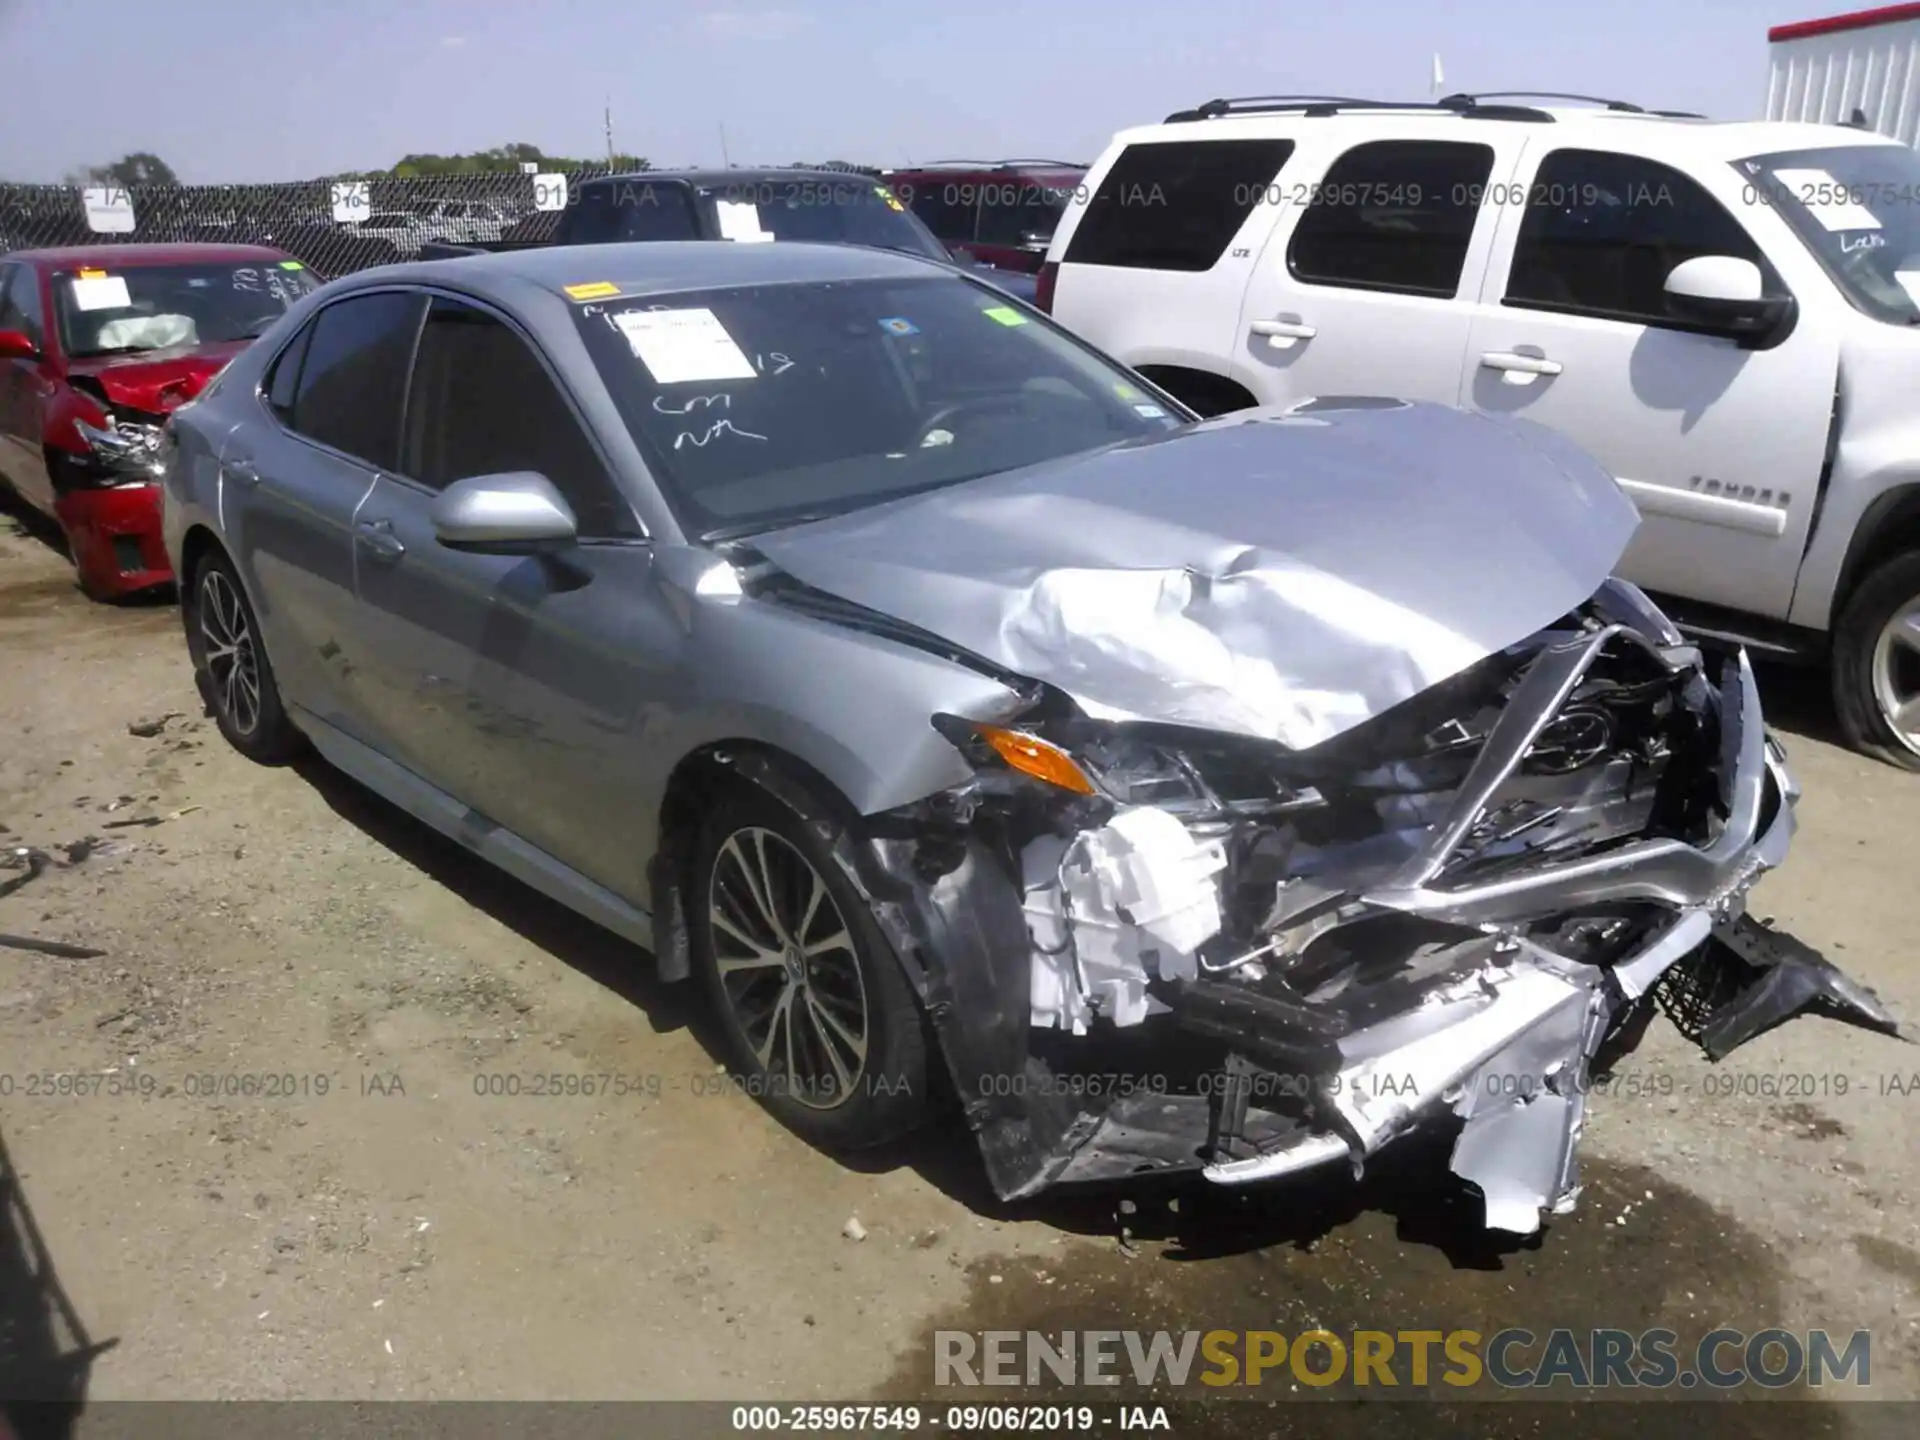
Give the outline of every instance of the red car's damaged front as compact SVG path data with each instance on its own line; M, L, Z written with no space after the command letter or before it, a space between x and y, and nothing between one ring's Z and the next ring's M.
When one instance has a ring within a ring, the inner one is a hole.
M19 254L9 260L34 268L44 319L30 354L13 353L4 406L14 489L61 525L86 592L97 598L115 598L170 583L174 578L160 538L159 490L164 426L172 411L195 398L237 353L317 283L298 261L269 248L195 245L113 246Z

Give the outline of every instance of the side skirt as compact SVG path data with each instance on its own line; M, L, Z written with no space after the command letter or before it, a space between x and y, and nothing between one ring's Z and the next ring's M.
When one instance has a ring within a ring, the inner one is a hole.
M289 704L287 709L324 759L342 772L427 825L454 840L537 891L651 952L655 933L650 915L474 810L304 708Z

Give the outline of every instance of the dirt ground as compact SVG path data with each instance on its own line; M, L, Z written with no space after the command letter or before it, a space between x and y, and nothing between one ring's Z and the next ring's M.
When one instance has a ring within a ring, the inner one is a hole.
M933 1329L1593 1326L1871 1329L1874 1395L1920 1401L1920 1049L1821 1019L1797 1020L1712 1068L1663 1021L1592 1110L1581 1208L1526 1244L1487 1241L1436 1157L1385 1168L1362 1188L1316 1180L1236 1202L1188 1184L1142 1193L1125 1244L1111 1193L1001 1207L987 1191L968 1137L949 1124L858 1170L816 1153L719 1083L689 992L656 984L626 946L490 870L316 763L261 769L231 752L199 711L172 605L93 606L46 541L0 514L0 843L48 850L61 862L0 899L0 929L101 950L81 960L0 947L0 1131L66 1298L101 1352L87 1381L91 1398L853 1398L930 1393ZM1919 780L1837 749L1817 683L1768 673L1768 701L1805 789L1796 851L1754 905L1849 968L1908 1020L1920 1020ZM658 1094L531 1099L482 1095L490 1077L542 1072L629 1075ZM1864 1433L1866 1405L1808 1402L1785 1433ZM106 1077L91 1094L46 1094L46 1075ZM229 1077L276 1077L285 1094L239 1093ZM1426 1433L1428 1407L1396 1407L1404 1433ZM1759 1433L1744 1415L1722 1433Z

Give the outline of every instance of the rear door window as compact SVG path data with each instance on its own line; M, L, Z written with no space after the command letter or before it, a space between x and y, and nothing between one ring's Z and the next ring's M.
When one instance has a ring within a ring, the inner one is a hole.
M680 184L637 180L625 180L582 187L577 204L568 211L561 228L563 242L586 244L700 239L700 231L688 187Z
M1430 141L1385 141L1359 145L1339 156L1318 186L1306 187L1306 206L1289 244L1288 263L1293 276L1304 283L1448 298L1457 294L1480 207L1494 163L1494 149L1483 144Z
M398 464L402 409L410 362L426 298L417 292L387 291L347 298L327 306L315 317L294 401L292 428L312 439L384 470Z
M1117 158L1093 194L1063 257L1065 263L1190 272L1207 271L1218 261L1255 207L1262 202L1293 150L1293 142L1284 138L1141 143L1130 146Z
M896 193L935 235L944 242L955 244L974 241L976 234L977 202L976 186L973 182L956 179L924 178L917 182L896 186Z
M1064 208L1060 193L1030 180L1011 179L982 185L978 239L983 244L1015 248L1031 245L1043 246L1051 237Z

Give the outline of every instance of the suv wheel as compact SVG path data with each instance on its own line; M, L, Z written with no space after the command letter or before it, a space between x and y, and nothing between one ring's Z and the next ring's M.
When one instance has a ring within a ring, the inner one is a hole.
M285 713L261 638L257 618L229 558L219 551L210 551L201 561L182 597L182 616L196 683L224 736L238 751L259 763L280 764L292 758L301 750L303 739Z
M762 1105L796 1133L828 1149L859 1150L886 1143L911 1130L925 1114L928 1046L920 1010L895 954L831 852L845 837L838 829L824 842L783 803L757 786L744 785L723 799L705 825L696 850L688 907L693 960L714 1006L731 1066Z
M1899 555L1878 567L1858 586L1843 608L1834 638L1833 682L1836 710L1847 739L1857 748L1906 769L1920 770L1920 550Z

